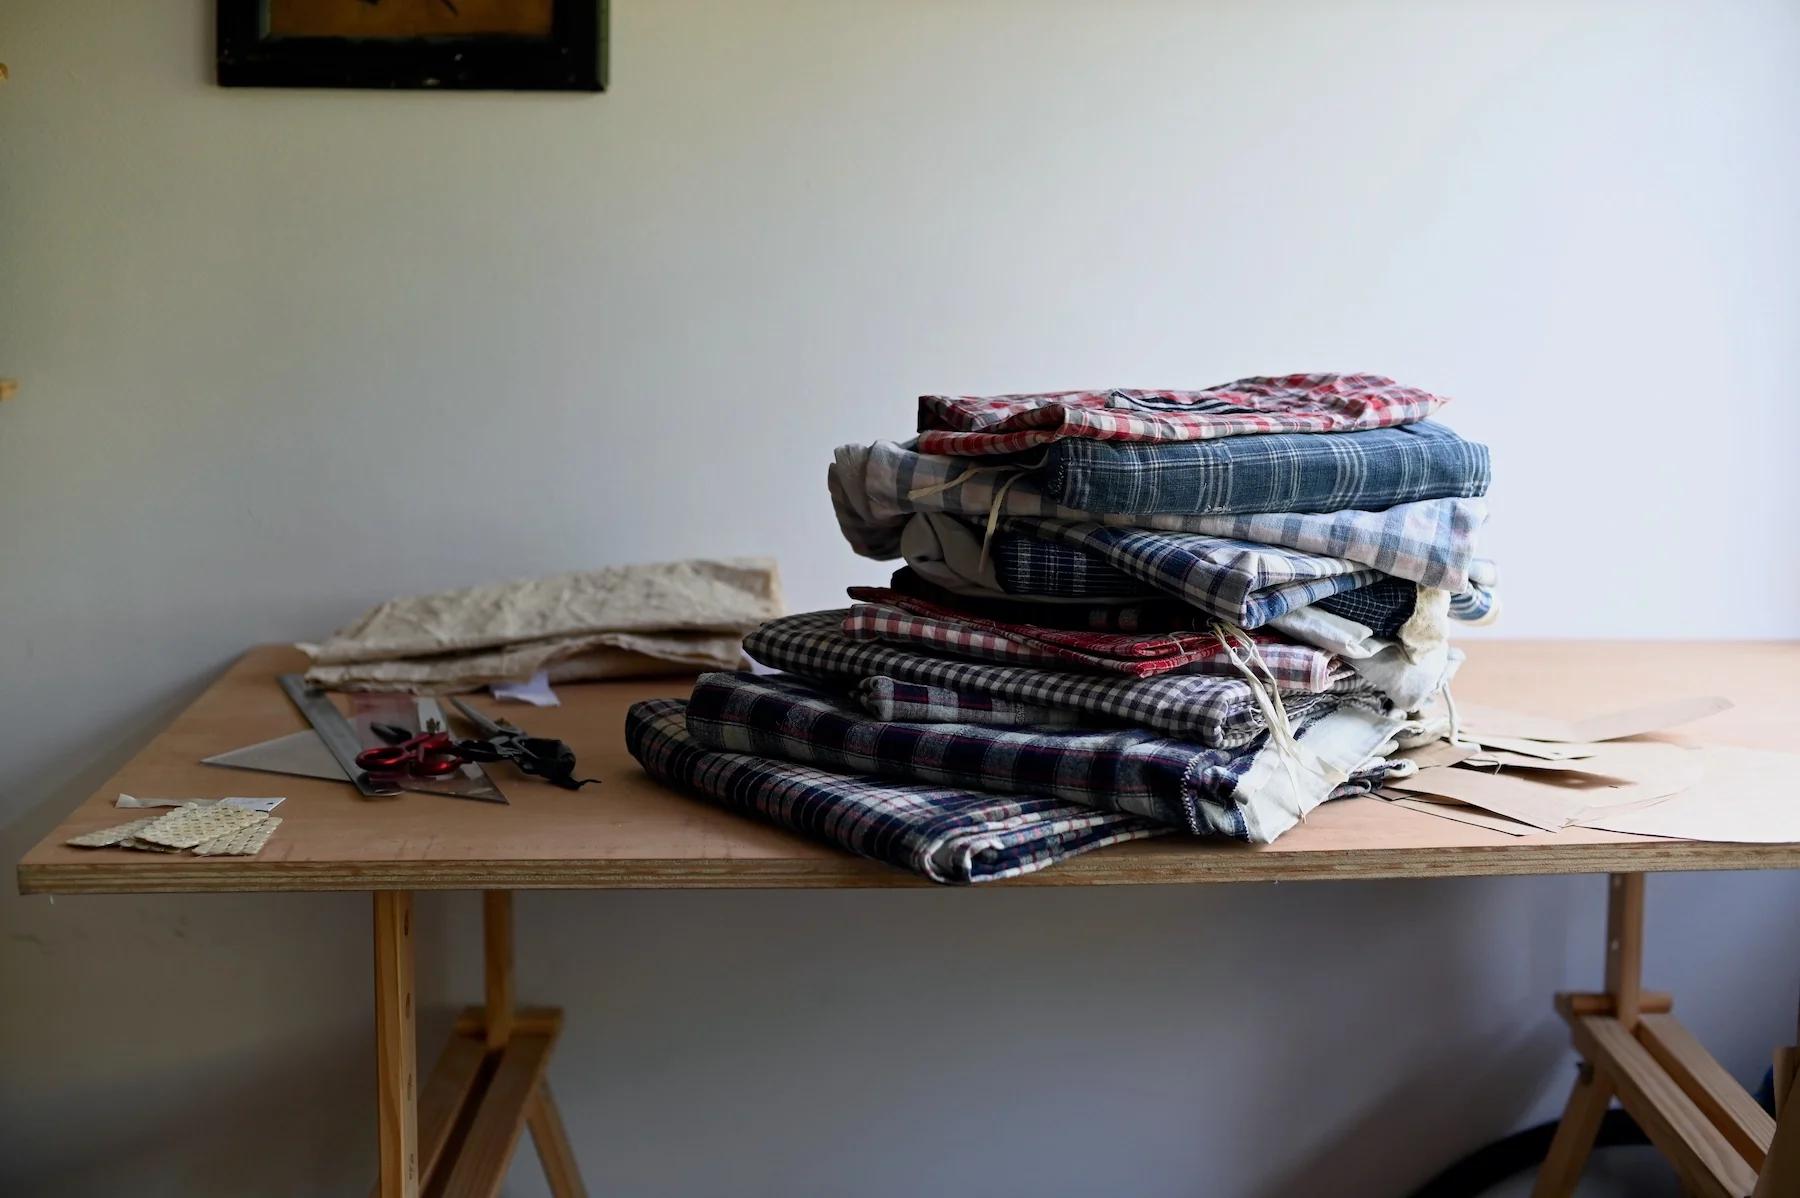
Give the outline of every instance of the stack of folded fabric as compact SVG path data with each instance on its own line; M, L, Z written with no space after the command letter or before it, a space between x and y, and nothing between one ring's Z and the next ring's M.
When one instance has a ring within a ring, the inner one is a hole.
M1494 618L1494 569L1473 554L1489 477L1488 451L1429 419L1443 399L1375 375L1309 375L1247 379L1202 392L1126 391L921 398L917 439L840 448L827 477L842 532L861 555L905 562L886 588L852 587L853 607L774 619L745 639L749 655L782 675L706 674L689 700L640 705L628 719L628 740L649 771L666 780L942 881L979 881L1023 873L1092 847L1173 829L1266 844L1324 801L1378 786L1397 742L1431 735L1419 713L1449 682L1461 657L1447 642L1448 620Z

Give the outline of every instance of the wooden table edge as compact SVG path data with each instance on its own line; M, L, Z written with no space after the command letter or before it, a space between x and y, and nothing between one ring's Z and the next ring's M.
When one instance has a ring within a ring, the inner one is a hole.
M123 860L49 864L20 863L16 871L20 894L174 893L512 889L946 889L884 864L845 855L842 859L709 861L683 858L612 861L577 859L455 864L440 861L373 863L223 861ZM1800 845L1647 840L1629 843L1456 846L1421 854L1417 848L1321 850L1302 853L1264 853L1249 849L1198 849L1192 856L1154 859L1102 850L1023 877L979 885L976 889L1109 885L1209 884L1266 881L1382 880L1462 877L1790 869L1800 868Z

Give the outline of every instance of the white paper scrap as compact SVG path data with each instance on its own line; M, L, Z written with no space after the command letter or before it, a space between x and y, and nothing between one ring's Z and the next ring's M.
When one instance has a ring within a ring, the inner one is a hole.
M121 792L114 803L117 808L172 808L190 804L202 807L218 805L266 813L273 812L278 805L285 801L285 796L262 798L232 796L217 800L200 799L139 798Z
M495 683L490 686L490 691L497 700L523 702L539 707L560 707L560 701L550 685L548 670L538 670L528 681L512 683Z

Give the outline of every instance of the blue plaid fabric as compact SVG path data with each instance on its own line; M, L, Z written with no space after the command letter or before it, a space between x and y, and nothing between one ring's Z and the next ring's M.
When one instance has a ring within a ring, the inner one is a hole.
M723 751L748 753L845 772L882 776L915 783L1044 796L1145 818L1199 835L1222 835L1245 841L1269 821L1246 808L1257 801L1255 780L1267 776L1272 750L1208 748L1138 729L1031 731L953 724L922 724L876 721L842 698L794 678L744 673L710 673L699 677L687 707L687 732L699 745ZM1298 806L1305 811L1339 791L1362 794L1385 770L1385 764L1363 774L1364 781L1308 779L1315 791L1300 796ZM1355 766L1383 742L1385 724L1371 717ZM1367 695L1359 699L1373 713L1381 701Z
M1321 513L1352 509L1378 511L1398 504L1431 499L1484 496L1490 481L1488 448L1465 440L1440 424L1427 422L1348 433L1291 433L1155 444L1072 438L1051 443L1044 464L1032 471L1044 496L1069 508L1095 513L1221 515L1255 513Z
M845 609L786 616L765 624L745 638L745 650L753 659L772 668L850 685L867 678L886 677L945 688L965 696L983 696L1103 715L1217 748L1244 746L1268 729L1247 685L1239 679L1193 675L1163 675L1139 679L960 660L847 637L841 629ZM1327 694L1283 693L1283 703L1296 726L1336 708L1351 692L1373 693L1347 669Z
M686 703L662 698L638 703L628 710L625 723L626 748L654 779L863 856L891 864L944 884L980 883L1028 874L1063 859L1107 845L1160 834L1168 829L1138 818L1039 796L1009 796L961 789L899 784L701 747L686 733Z
M827 477L840 529L857 554L885 561L901 556L900 534L914 512L942 512L984 522L995 507L1001 515L1121 526L1228 538L1348 559L1393 576L1455 592L1465 585L1476 532L1487 515L1484 499L1450 498L1398 504L1381 511L1347 510L1319 515L1296 512L1217 516L1091 513L1061 505L1042 494L1023 466L1010 463L972 466L967 458L922 455L891 441L839 448Z
M1002 588L1014 593L1082 597L1096 561L1245 629L1257 628L1288 611L1380 580L1381 574L1344 558L1325 557L1270 545L1190 534L1157 532L1097 525L1014 519L1006 522L1007 531L1021 534L995 546L996 573Z
M1380 638L1392 639L1413 615L1418 598L1418 585L1402 580L1388 578L1320 600L1314 605L1320 609L1364 625Z

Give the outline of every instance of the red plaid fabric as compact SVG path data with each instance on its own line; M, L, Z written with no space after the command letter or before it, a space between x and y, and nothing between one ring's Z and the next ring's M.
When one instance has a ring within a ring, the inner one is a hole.
M1406 424L1425 419L1447 400L1378 375L1321 373L1248 378L1203 391L1104 390L978 397L920 396L918 452L928 454L979 456L1019 453L1067 437L1143 442L1192 441L1247 434L1357 431Z
M1143 635L1075 632L1009 624L964 615L928 602L877 588L851 588L851 598L866 601L850 609L843 622L843 631L850 638L922 646L980 660L1063 668L1071 666L1143 678L1174 671L1235 677L1239 672L1217 639L1209 634L1185 633ZM1258 650L1281 690L1318 694L1331 690L1342 674L1336 658L1321 649L1253 633Z

